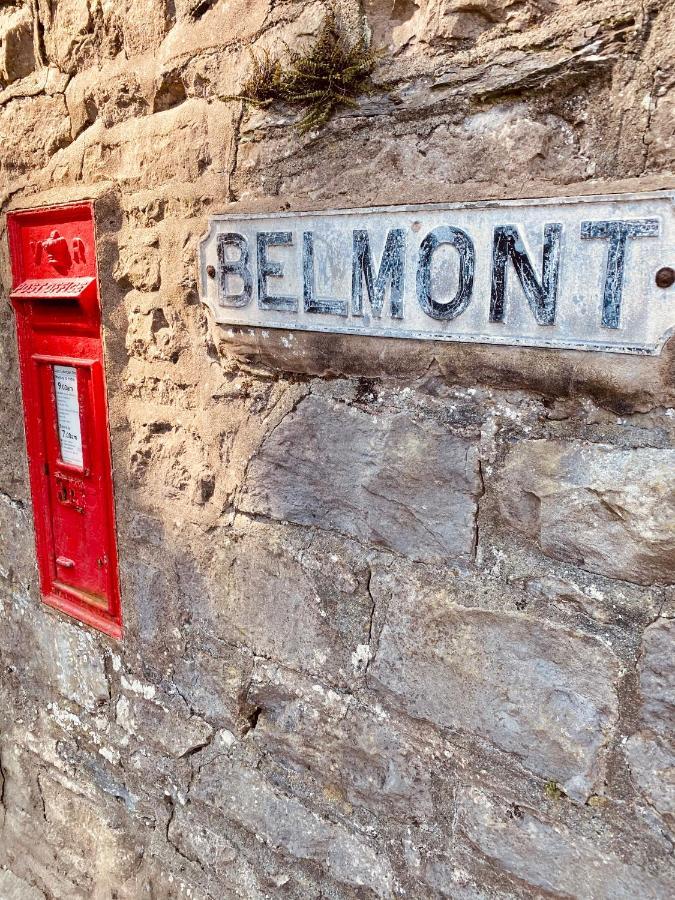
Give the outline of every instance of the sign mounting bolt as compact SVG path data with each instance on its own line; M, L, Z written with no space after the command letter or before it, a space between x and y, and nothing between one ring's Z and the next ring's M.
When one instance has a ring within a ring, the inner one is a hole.
M657 286L661 288L667 288L671 286L675 283L675 269L667 266L661 268L656 272L655 281Z

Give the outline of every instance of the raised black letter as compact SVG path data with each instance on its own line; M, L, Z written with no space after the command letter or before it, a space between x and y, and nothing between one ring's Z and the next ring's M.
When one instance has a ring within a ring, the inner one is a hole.
M258 294L258 308L269 310L297 311L298 305L297 298L291 296L267 295L267 277L282 278L284 274L283 265L278 262L270 261L267 256L267 246L287 246L292 245L292 234L288 232L257 232Z
M609 240L606 272L603 295L602 318L602 326L615 329L619 327L627 238L656 237L660 231L658 218L627 221L586 221L581 223L581 239L601 238Z
M252 277L249 267L249 255L248 242L245 236L239 233L223 233L218 235L217 244L219 302L221 306L241 308L245 306L250 302L252 294ZM228 292L228 278L231 274L242 278L243 287L241 294L232 294ZM241 256L236 260L230 260L226 258L226 246L234 246L238 248Z
M364 230L353 230L352 297L351 311L353 316L361 316L363 312L363 281L365 277L366 288L373 316L381 317L387 280L391 277L390 308L392 318L403 318L403 303L405 272L405 231L401 229L393 229L388 232L377 277L373 277L373 263L369 243L368 232Z
M473 285L475 266L475 252L472 240L463 230L450 226L440 226L431 231L421 242L417 272L417 299L423 311L433 319L450 320L462 313L470 301ZM431 295L431 264L434 251L442 244L449 244L455 248L459 255L459 283L457 291L453 299L445 303L434 300Z
M303 282L304 308L305 312L329 314L347 316L348 312L346 301L332 298L319 298L314 296L315 285L313 231L303 232Z
M545 224L542 271L542 282L538 281L522 240L515 225L499 226L494 229L492 260L492 274L490 316L490 322L503 322L505 309L506 280L507 262L510 257L523 290L538 325L553 325L555 320L560 256L560 238L562 231L562 224Z

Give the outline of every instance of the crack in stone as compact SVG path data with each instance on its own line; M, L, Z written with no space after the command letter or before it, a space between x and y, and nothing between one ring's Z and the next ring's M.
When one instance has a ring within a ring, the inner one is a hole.
M9 494L1 489L0 492L0 499L4 504L17 511L22 512L26 512L26 503L22 500L14 498Z

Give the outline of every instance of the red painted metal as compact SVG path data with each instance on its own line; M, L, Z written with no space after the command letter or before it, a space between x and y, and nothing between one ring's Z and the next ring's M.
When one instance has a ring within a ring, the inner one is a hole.
M43 602L118 639L122 637L122 628L112 476L96 256L93 206L89 202L63 206L13 212L7 216L13 278L12 303L16 316L26 438L33 502L37 556Z

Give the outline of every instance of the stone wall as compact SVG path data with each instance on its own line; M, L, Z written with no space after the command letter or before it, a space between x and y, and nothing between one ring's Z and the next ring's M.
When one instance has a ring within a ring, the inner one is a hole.
M0 6L0 202L7 209L95 198L125 627L124 642L111 641L39 605L13 318L6 299L0 309L0 893L2 900L146 900L248 898L665 898L673 895L672 830L675 814L673 520L673 343L655 358L426 343L218 328L197 298L196 246L211 213L597 192L674 186L675 4L670 0L373 0L341 3L341 19L358 32L365 12L375 43L388 49L376 77L393 88L336 117L323 131L300 137L286 108L248 110L222 98L239 90L249 68L249 50L299 45L317 31L325 10L320 3L275 0L5 0ZM3 233L3 296L11 282Z

